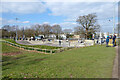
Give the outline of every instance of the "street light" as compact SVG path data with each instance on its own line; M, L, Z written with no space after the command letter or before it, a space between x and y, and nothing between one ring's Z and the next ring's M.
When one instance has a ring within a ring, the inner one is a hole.
M23 41L25 39L24 30L24 25L23 28Z
M113 34L115 34L115 0L114 0L113 5L113 10L114 8L113 13Z
M16 25L16 42L18 38L17 29L17 23ZM19 18L16 18L16 24L18 19Z

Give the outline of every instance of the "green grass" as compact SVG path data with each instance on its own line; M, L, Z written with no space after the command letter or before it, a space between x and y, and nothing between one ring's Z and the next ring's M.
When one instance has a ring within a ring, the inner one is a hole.
M118 45L120 45L120 39L118 39Z
M20 50L16 48L16 50L14 47L8 46L9 45L3 42L2 45L2 52L4 53L8 53L12 52L10 53L15 52L19 52Z
M42 45L24 45L16 43L13 39L3 39L5 40L13 43L16 44L21 45L19 46L31 47L43 49L58 49L62 47L59 47L50 46Z
M111 47L99 46L94 46L90 47L82 48L77 48L59 53L53 54L44 54L31 52L23 51L19 50L23 53L18 55L12 56L3 56L2 75L2 77L19 78L25 78L23 77L32 78L37 78L35 77L42 78L71 78L69 77L76 78L110 78L112 74L113 61L115 56L115 48ZM3 52L6 52L6 50L12 53L11 48L9 48L7 44L2 44L3 46ZM12 50L16 50L16 48L12 48Z

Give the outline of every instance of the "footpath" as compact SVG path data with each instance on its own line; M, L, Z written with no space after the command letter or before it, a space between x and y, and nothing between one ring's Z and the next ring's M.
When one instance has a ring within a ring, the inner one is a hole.
M119 46L114 47L116 48L116 55L114 61L113 70L112 74L112 78L120 78L120 74L117 73L120 72L120 71L117 71L120 70L120 63L119 65L118 63L118 59L120 62L119 58L120 60L120 55L119 57L120 53L119 55L120 50L120 46L118 47ZM119 68L119 69L118 69L118 68Z

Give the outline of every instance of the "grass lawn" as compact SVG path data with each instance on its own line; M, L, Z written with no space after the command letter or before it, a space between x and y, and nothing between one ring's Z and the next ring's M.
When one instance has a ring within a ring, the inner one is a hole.
M62 47L60 47L49 46L43 45L25 45L19 44L19 45L27 47L31 47L43 49L57 49ZM4 39L4 40L17 44L19 43L17 43L12 39Z
M59 53L53 54L43 54L39 53L29 52L22 50L18 50L22 53L17 55L11 56L4 56L2 57L3 61L2 69L3 73L2 72L2 77L19 78L37 78L35 77L42 78L80 78L109 78L112 76L112 72L113 62L115 55L115 48L111 47L106 48L103 44L103 46L95 46L83 48L77 48ZM7 43L3 43L2 46L3 54L7 52L12 53L16 52L17 49L12 47L8 47L10 46L5 44Z
M20 50L16 48L9 46L7 45L9 44L3 43L2 44L2 52L5 53L9 53L16 52L20 52ZM1 42L0 41L0 43L1 43Z

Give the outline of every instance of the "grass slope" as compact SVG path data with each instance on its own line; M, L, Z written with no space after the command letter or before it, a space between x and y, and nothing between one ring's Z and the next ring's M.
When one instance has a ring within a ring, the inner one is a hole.
M3 69L2 77L20 78L37 78L35 77L42 78L80 78L107 78L111 77L112 73L113 62L115 55L115 48L111 47L106 48L105 46L92 46L94 47L79 48L55 54L45 54L22 51L22 54L17 55L13 56L3 56L3 60L2 71ZM16 50L16 48L9 48L9 46L5 44L3 44L3 52L6 52L6 50L10 52L11 52L14 50Z

